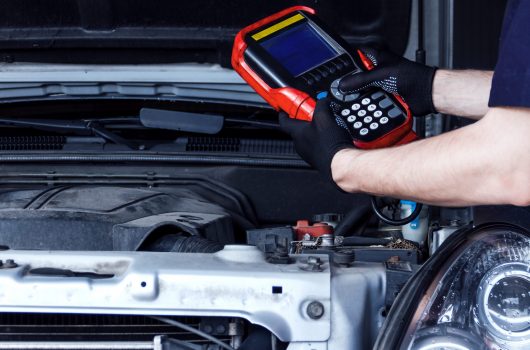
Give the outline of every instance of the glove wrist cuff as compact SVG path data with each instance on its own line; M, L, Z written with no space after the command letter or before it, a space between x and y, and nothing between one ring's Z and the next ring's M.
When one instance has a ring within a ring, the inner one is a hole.
M426 81L427 86L425 91L426 91L428 98L427 107L429 111L429 112L425 114L433 113L437 113L437 111L434 105L433 98L433 86L434 78L436 71L439 68L435 67L430 67L429 65L428 69Z

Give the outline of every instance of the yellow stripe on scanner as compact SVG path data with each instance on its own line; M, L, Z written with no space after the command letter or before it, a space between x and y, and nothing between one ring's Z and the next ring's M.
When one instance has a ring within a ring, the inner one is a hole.
M297 14L280 22L257 33L253 35L252 36L253 39L257 41L274 33L286 27L303 19L305 18L301 14Z

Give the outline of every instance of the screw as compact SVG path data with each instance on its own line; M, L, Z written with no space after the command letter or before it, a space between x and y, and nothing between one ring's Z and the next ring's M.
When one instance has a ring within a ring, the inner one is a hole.
M321 265L322 263L320 257L310 256L307 259L307 264L314 265Z
M318 301L314 301L310 303L309 303L306 310L307 314L311 319L316 320L321 318L324 314L324 308L323 304Z
M4 262L6 263L2 266L5 268L14 268L18 266L19 265L15 263L13 259L8 259Z
M454 219L450 220L449 226L453 227L461 225L460 224L460 220L458 219Z
M307 260L307 262L308 266L311 271L319 272L323 270L322 269L321 267L323 263L319 257L311 256L309 256Z

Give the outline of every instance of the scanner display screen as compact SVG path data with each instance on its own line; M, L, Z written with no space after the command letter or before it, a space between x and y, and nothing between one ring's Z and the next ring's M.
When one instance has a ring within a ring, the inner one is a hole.
M338 56L339 54L329 43L325 41L309 23L306 22L286 30L271 38L260 41L260 45L275 59L295 77Z

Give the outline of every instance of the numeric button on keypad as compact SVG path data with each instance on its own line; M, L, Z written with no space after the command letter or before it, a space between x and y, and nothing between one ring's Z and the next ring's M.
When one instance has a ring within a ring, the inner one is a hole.
M366 114L366 110L359 110L357 114L359 117L364 117Z
M356 118L354 115L350 115L347 119L347 121L351 123L355 122Z
M373 122L375 123L371 123L370 125L370 129L373 130L377 129L379 125L380 124Z
M372 117L368 116L364 118L364 122L367 123L373 122L372 121Z
M380 119L380 123L383 124L384 124L388 123L389 119L387 117L383 117Z
M341 115L345 117L349 115L351 114L349 113L351 113L349 109L344 109L341 111Z
M356 129L357 129L361 128L363 124L361 123L363 122L357 122L352 126Z
M382 112L378 110L379 111L376 111L373 113L374 117L378 118L382 116Z
M364 128L360 130L360 135L363 136L367 134L368 134L369 130L366 128Z
M372 101L368 98L362 98L364 99L360 102L364 105L367 105Z
M351 109L355 111L360 109L360 104L356 103L352 105Z
M368 111L372 112L373 111L376 109L376 105L375 104L371 104L367 107Z

